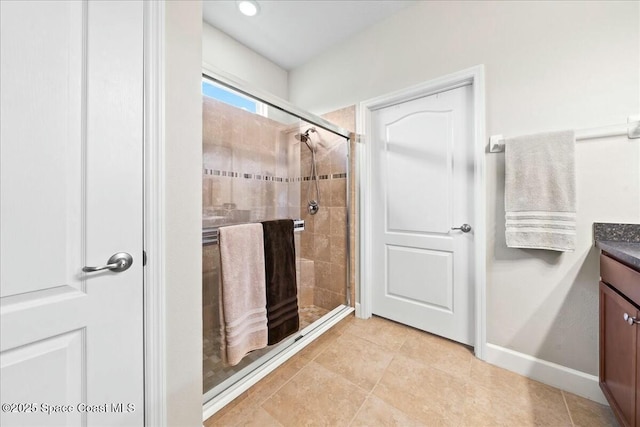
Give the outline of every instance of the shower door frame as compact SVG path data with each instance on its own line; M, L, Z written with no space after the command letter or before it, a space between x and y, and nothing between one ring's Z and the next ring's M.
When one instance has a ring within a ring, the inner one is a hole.
M356 309L352 307L351 294L351 235L350 231L351 199L351 179L350 166L352 133L326 120L273 95L255 88L233 76L208 64L203 63L202 70L202 76L289 114L312 125L322 128L344 138L347 145L346 170L346 241L345 255L346 293L345 304L336 307L327 314L299 332L299 336L289 338L244 369L251 371L218 394L203 401L203 420L207 419L304 348ZM269 358L257 367L250 369L255 365L264 358ZM242 370L233 375L241 375L245 370Z

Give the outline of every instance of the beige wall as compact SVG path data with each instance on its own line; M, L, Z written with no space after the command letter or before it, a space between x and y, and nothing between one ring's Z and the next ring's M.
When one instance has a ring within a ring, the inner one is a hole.
M165 145L164 149L166 186L165 199L165 252L164 257L166 289L165 307L166 313L166 405L168 426L202 426L202 361L201 218L202 123L201 116L201 66L202 60L201 37L201 1L166 1L165 94Z
M625 122L628 115L640 113L640 3L604 1L536 2L440 2L424 1L403 10L289 73L290 100L301 107L320 114L479 64L485 64L486 84L487 134L516 135L569 128L579 129ZM546 251L507 249L504 242L504 154L487 154L487 222L488 254L487 301L488 342L594 375L598 373L598 254L592 246L591 226L594 221L640 222L640 143L621 137L579 142L577 148L578 215L578 239L576 252L561 254Z
M203 62L217 70L223 71L251 84L251 86L270 93L284 99L288 99L288 72L269 60L262 56L210 25L203 22L202 43Z

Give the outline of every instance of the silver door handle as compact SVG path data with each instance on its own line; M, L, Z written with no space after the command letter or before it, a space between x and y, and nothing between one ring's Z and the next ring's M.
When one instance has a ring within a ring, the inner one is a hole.
M629 325L640 324L640 322L637 318L633 317L626 313L625 312L623 316L625 323L626 321Z
M460 230L465 233L471 232L472 228L469 224L464 223L466 224L463 224L459 227L452 227L451 230Z
M81 270L84 272L96 272L104 270L109 270L115 272L121 272L127 270L131 266L133 262L133 258L130 254L125 252L115 254L109 258L106 265L97 267L90 267L86 266Z

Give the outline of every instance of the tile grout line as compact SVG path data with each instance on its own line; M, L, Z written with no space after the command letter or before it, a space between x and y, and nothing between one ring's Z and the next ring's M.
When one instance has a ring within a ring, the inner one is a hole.
M406 336L396 350L389 350L392 354L391 358L385 367L382 373L372 388L368 391L366 396L362 403L352 418L347 425L348 426L352 425L354 421L360 412L367 401L373 394L373 392L383 378L389 367L395 358L397 353L402 346L406 342L407 338ZM346 328L341 335L348 334L352 336L366 341L383 349L385 349L377 343L371 340L364 336L349 332L349 328ZM354 384L358 387L362 389L362 387L346 378L344 378L348 381ZM385 401L388 404L398 410L404 413L404 412L392 405Z
M408 334L403 341L395 351L392 359L385 369L385 373L392 362L399 356L410 360L416 363L422 364L422 362L402 353L402 349L412 337ZM471 359L469 362L469 372L465 379L459 378L446 371L440 369L434 366L424 365L425 366L458 381L462 381L466 385L471 381L472 361ZM414 416L399 408L390 402L383 399L381 400L413 421L417 421ZM378 384L382 377L381 377L372 390L373 391ZM422 332L432 335L429 332L423 331ZM461 417L464 418L464 412Z
M303 367L299 369L288 379L274 391L266 396L264 399L250 405L250 407L255 409L260 408L264 410L271 415L262 405L269 399L274 395L283 387L295 377L299 374L301 370L307 366L311 360L309 360ZM236 404L225 412L225 414L220 416L221 419L225 417L235 407L242 403L246 399L250 398L248 391L255 387L258 384L264 381L268 376L267 376L249 388L245 393L247 393L244 399ZM273 374L278 370L284 366L282 365L277 367ZM216 416L217 413L209 417L208 420ZM231 402L221 409L221 411L225 409ZM285 362L285 364L293 359L293 357Z
M571 412L569 408L568 403L566 399L565 392L562 390L560 390L563 400L566 409L572 426L575 427L575 424L572 417Z
M379 378L371 389L367 394L365 398L360 406L350 421L347 425L348 426L352 425L352 424L360 412L367 401L373 394L373 392L380 382L384 376L388 368L394 359L396 355L395 352L394 353L390 360L383 371Z
M266 412L277 421L280 425L284 427L284 424L281 423L279 419L278 419L267 410L263 405L278 392L294 378L299 375L301 371L307 367L311 361L310 359L303 367L299 369L288 379L274 391L268 395L265 399L260 402L253 405L257 408L263 409ZM275 369L279 369L279 367Z
M312 360L309 360L305 365L296 372L274 391L266 396L264 399L260 400L255 403L249 405L249 409L256 409L260 408L264 410L271 415L263 406L264 403L272 397L283 387L287 384L303 370ZM248 393L243 400L248 399L252 396L248 392L258 384L264 381L267 377L265 377L252 386L244 393ZM280 365L271 373L274 373L284 365ZM228 414L226 413L220 417L223 418ZM290 358L286 363L292 360L294 358ZM238 402L234 407L240 404L242 402ZM233 408L230 408L229 411L233 410ZM275 381L273 379L268 382ZM211 418L217 414L213 414ZM242 421L239 423L242 424Z
M376 383L371 389L368 393L359 409L358 409L349 423L348 426L352 425L357 416L360 412L362 408L369 398L374 395L374 391L379 384L386 373L389 367L399 353L400 350L404 345L409 338L408 336L405 336L403 341L398 345L397 349L390 351L392 352L392 356L383 371ZM403 414L409 418L414 420L414 418L399 408L392 404L382 399L385 403ZM378 344L362 336L358 336L354 334L353 335L370 342L378 346Z
M275 417L272 413L268 411L266 407L262 406L270 399L287 384L296 376L297 376L302 369L304 369L304 367L294 374L291 378L286 381L278 388L266 398L261 402L256 405L257 407L262 409L266 412L272 417L277 420L278 423L282 424L279 419Z
M314 360L310 359L307 359L307 362L279 387L272 393L268 395L268 397L262 401L259 405L260 407L264 403L279 391L287 384L300 374L300 372L309 366L309 364ZM302 359L304 359L304 357L300 356L298 356ZM290 359L286 362L288 362L293 359Z
M308 359L300 355L301 354L295 355L303 359L307 359L307 363L288 379L279 387L266 398L261 402L256 405L256 406L261 408L271 415L263 406L264 403L272 397L286 385L296 377L300 374L300 372L306 368L321 354L327 349L325 348L315 357L311 359ZM329 345L326 346L329 347Z
M365 397L362 403L359 407L357 411L356 411L351 419L347 424L347 426L351 426L358 415L369 398L373 390L373 388Z

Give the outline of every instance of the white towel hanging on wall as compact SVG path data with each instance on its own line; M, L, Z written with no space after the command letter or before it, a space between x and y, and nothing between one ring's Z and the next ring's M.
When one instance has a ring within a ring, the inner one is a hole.
M506 242L508 247L571 251L575 250L576 225L575 141L574 131L563 131L524 136L507 139L505 145L505 200Z

